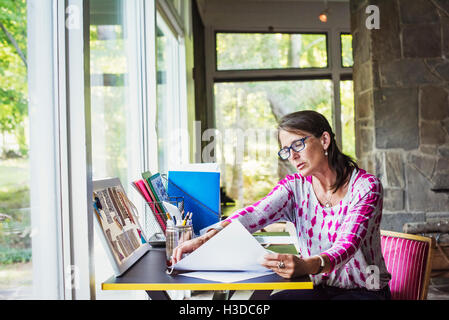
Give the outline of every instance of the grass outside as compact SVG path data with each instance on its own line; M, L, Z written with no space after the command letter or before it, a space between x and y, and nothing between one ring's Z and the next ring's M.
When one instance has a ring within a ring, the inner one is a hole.
M9 159L7 160L0 160L0 191L6 192L11 189L19 189L24 186L28 186L30 181L29 174L29 159Z
M26 263L19 263L8 265L0 265L0 300L24 300L33 299L32 272L32 265L31 261Z

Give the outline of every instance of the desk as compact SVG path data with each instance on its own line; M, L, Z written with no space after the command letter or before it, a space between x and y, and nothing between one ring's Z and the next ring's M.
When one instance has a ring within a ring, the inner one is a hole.
M256 290L293 289L312 289L313 285L308 276L297 278L291 280L285 279L276 274L271 274L239 282L229 283L216 282L177 275L169 275L166 273L165 260L165 248L154 248L148 252L128 270L120 277L113 276L102 284L102 290L145 290L152 300L163 299L170 299L165 290Z

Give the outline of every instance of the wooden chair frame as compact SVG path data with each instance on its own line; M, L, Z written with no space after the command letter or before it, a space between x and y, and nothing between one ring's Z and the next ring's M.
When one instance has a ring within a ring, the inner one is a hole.
M382 230L381 231L381 236L387 236L406 239L419 241L423 242L427 242L429 246L426 262L426 265L423 282L424 281L421 293L420 294L420 300L426 300L427 298L428 289L430 281L430 277L432 268L432 256L433 248L436 240L430 237L427 237L411 234Z

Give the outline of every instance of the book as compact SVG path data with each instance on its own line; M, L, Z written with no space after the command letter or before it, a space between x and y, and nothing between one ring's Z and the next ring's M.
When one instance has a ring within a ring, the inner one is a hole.
M167 221L165 214L166 211L164 207L163 209L163 204L159 202L157 202L156 197L153 193L151 188L149 184L146 180L143 180L143 184L144 183L149 195L152 200L151 202L148 202L148 207L149 205L151 209L157 213L161 213L161 215L165 222Z
M157 202L156 198L153 193L148 181L149 181L149 179L152 175L150 171L148 170L149 171L142 172L141 177L142 175L143 180L151 199L152 199L148 204L151 208L152 210L157 212L158 213L164 213L164 209L160 207L162 206L162 204ZM162 215L163 218L166 223L167 217L164 215Z
M162 181L162 177L161 177L160 173L156 173L147 180L147 181L155 199L158 202L166 201L169 202L169 197L165 188ZM165 214L166 211L165 208L164 209L162 204L161 208Z

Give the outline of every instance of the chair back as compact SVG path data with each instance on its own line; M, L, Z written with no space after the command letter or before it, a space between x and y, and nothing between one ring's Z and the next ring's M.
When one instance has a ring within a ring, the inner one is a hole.
M431 266L431 259L433 240L432 238L395 232L381 230L381 241L382 253L388 270L392 277L389 283L391 292L392 300L425 300L427 296L427 292L430 278Z

